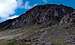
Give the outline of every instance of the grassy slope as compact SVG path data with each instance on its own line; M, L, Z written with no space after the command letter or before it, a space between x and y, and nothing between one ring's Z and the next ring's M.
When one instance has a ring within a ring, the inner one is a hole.
M52 42L54 45L67 45L67 43L64 41L65 40L65 38L67 35L74 35L75 34L74 31L75 28L72 27L72 28L66 28L67 26L64 25L64 26L62 26L60 25L59 27L58 25L55 25L51 27L47 27L47 28L40 28L39 26L30 26L30 27L26 27L26 28L23 27L23 28L20 28L20 29L15 29L15 31L14 32L12 31L12 33L9 33L10 35L16 35L16 34L23 33L22 35L17 36L16 38L13 38L13 39L5 39L5 40L2 40L0 41L0 45L17 45L20 44L20 42L18 44L17 41L15 39L19 38L20 36L22 38L29 35L32 35L33 33L40 31L40 30L47 30L48 31L48 38L50 39L50 42ZM25 45L23 41L23 45ZM7 31L4 31L4 33ZM8 34L6 36L8 36ZM15 33L13 34L13 33ZM22 42L21 42L22 43ZM30 45L31 45L31 44Z

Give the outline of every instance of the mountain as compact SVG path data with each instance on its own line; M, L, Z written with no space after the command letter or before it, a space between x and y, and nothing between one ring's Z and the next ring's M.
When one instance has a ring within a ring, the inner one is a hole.
M24 13L20 16L14 19L7 20L7 21L0 23L0 45L75 45L75 9L72 8L67 6L54 4L47 4L43 5L38 5L34 7L25 13Z
M70 13L74 11L74 9L73 8L62 5L50 4L46 4L48 5L39 5L34 7L25 13L23 14L19 17L11 20L8 20L0 24L0 28L4 28L2 29L6 28L5 29L11 28L9 29L24 27L22 26L34 25L35 24L45 26L49 26L53 25L58 24L64 15Z

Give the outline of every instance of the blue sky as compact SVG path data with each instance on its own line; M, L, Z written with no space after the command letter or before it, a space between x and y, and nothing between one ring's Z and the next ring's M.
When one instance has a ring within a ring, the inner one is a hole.
M33 5L45 4L61 4L75 8L74 4L75 6L75 0L21 0L20 2L24 3L25 5L27 1L28 3L29 1L28 6L33 7L35 6ZM27 11L28 10L30 9L21 8L21 7L17 9L16 12L17 12L16 15L18 15L22 13ZM26 5L26 7L27 7L27 6ZM20 11L19 12L19 10L20 10Z
M28 10L32 8L37 5L44 4L61 4L71 7L75 9L75 0L0 0L0 22L2 22L9 19L12 19L19 16L23 13L24 13Z

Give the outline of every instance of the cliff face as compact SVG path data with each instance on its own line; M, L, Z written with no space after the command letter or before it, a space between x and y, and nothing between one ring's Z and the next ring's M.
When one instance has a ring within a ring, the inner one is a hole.
M28 11L17 18L10 20L8 20L4 22L0 23L0 31L1 29L0 34L0 45L75 45L75 11L74 13L75 9L73 9L73 8L61 5L52 4L48 4L46 5L40 5L36 6Z
M72 13L74 10L73 8L61 5L52 4L48 4L46 5L40 5L36 6L25 13L23 14L19 17L11 20L8 20L0 24L0 28L3 28L8 29L9 28L10 29L19 28L24 26L37 24L38 25L45 26L49 26L54 25L59 23L62 18L63 16L64 18L64 15Z

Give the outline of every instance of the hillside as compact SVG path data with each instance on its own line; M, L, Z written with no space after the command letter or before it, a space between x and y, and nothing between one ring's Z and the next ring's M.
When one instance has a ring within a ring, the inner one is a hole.
M0 28L4 28L2 29L6 28L6 29L10 28L10 29L23 27L24 26L29 26L27 25L31 26L29 25L36 25L34 24L46 26L54 25L60 22L60 21L64 15L72 13L74 10L73 8L62 5L51 4L47 4L45 5L39 5L34 7L25 13L23 14L19 17L11 20L8 20L0 24Z
M46 4L44 5L39 5L34 7L25 13L18 17L14 19L8 20L4 22L0 23L0 45L75 45L75 11L74 13L75 9L73 9L73 8L62 5L50 4Z

